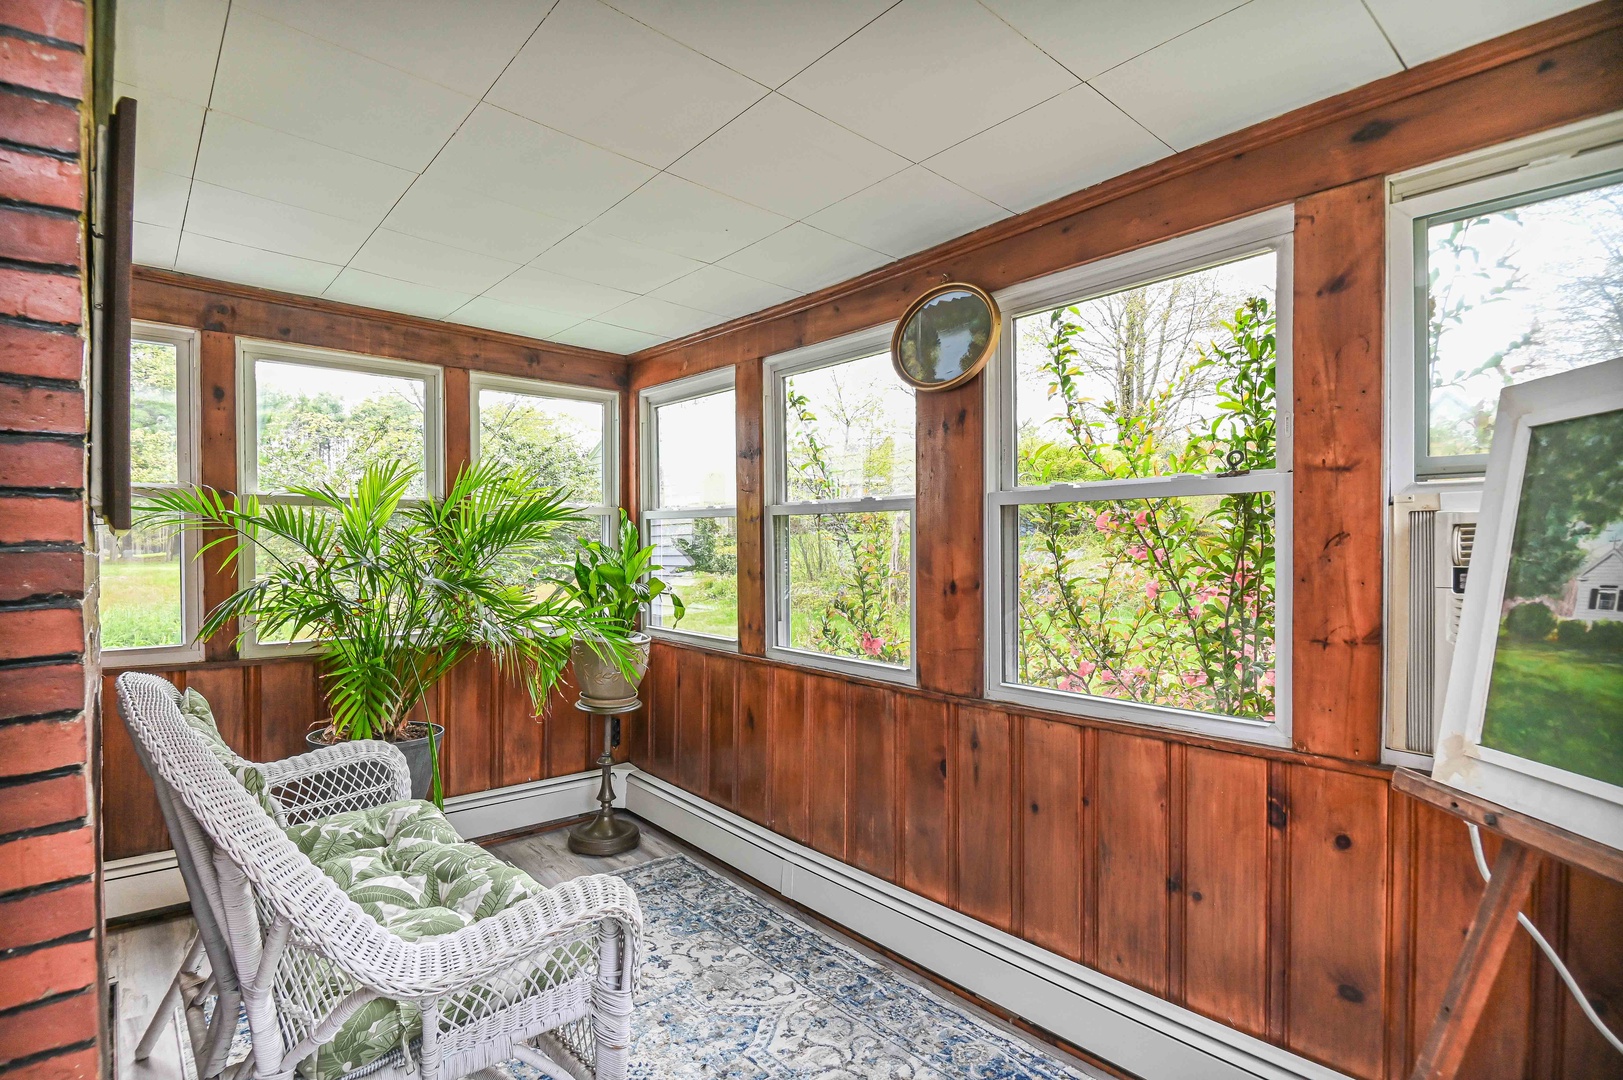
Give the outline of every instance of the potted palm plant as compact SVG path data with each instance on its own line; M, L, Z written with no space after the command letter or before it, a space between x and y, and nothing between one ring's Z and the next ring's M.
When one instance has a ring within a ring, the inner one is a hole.
M622 509L615 542L580 541L571 577L556 579L562 591L572 596L584 612L624 633L632 651L631 663L625 664L603 647L604 635L588 633L576 638L572 649L575 676L581 696L589 704L603 708L614 708L635 703L640 682L646 672L651 638L637 629L640 615L662 595L669 598L677 622L686 612L682 601L654 572L664 568L653 562L654 547L642 545L637 528Z
M430 691L456 664L475 651L488 650L500 669L520 675L538 713L570 658L571 642L588 640L601 664L630 673L633 654L626 630L616 620L580 604L570 591L549 587L540 573L562 527L581 520L564 502L565 494L542 487L534 473L489 462L462 470L444 497L404 503L417 470L397 463L371 465L348 494L326 485L291 489L303 504L266 503L205 488L172 490L151 496L143 507L143 523L206 531L208 548L226 545L228 567L250 548L254 551L254 579L207 613L198 636L210 639L235 618L244 633L249 621L292 638L310 638L322 659L331 721L309 736L314 745L349 739L384 739L399 745L412 767L414 796L444 801L438 766L438 740L444 729L429 716Z

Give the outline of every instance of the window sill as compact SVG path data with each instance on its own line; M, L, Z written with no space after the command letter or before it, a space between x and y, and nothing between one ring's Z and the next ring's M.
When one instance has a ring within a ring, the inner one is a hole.
M738 653L740 649L737 639L730 639L717 636L655 626L643 628L652 640L719 652Z
M842 657L827 656L807 651L768 645L765 652L766 659L793 666L906 686L917 686L917 669L911 665L905 668Z
M1084 696L1039 688L998 682L988 686L985 695L988 699L1082 717L1117 721L1284 749L1292 749L1288 717L1270 723L1237 719L1092 696Z

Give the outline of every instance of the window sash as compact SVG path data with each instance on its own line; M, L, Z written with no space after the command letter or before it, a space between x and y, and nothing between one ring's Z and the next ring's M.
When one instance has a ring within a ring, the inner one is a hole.
M480 393L486 390L534 397L592 402L600 404L603 411L601 462L603 502L571 500L565 505L591 513L607 513L617 508L620 501L619 422L619 392L482 373L472 373L469 380L470 456L475 463L479 460L480 422Z
M996 294L1005 321L994 363L988 367L985 392L990 437L986 441L987 490L984 509L986 697L1047 710L1126 721L1282 747L1291 746L1293 437L1291 349L1294 207L1285 207L1012 287ZM1019 643L1017 617L1019 548L1013 522L1021 506L1203 496L1271 492L1275 510L1275 718L1272 722L1030 686L1014 681ZM1019 319L1271 251L1276 256L1276 457L1273 467L1235 474L1179 474L1036 486L1017 484L1018 404L1014 323Z
M174 346L176 353L176 440L177 446L176 481L172 484L133 484L132 491L135 500L165 491L193 487L199 482L201 420L200 416L198 330L136 321L131 324L131 342L150 342ZM175 645L103 649L113 665L198 662L204 658L204 645L195 639L203 621L203 576L197 560L202 541L194 531L186 529L182 538L180 580L183 643Z

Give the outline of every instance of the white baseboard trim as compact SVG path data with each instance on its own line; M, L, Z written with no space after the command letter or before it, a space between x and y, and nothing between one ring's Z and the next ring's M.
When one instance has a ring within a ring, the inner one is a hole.
M462 837L473 840L569 818L596 810L600 773L592 771L454 797L446 800L446 816ZM103 869L104 916L109 919L125 918L188 903L188 895L172 850L106 862ZM616 805L624 806L626 778L634 766L616 765Z
M1145 1080L1348 1080L1344 1075L1062 957L792 841L644 772L627 776L627 809L799 904L871 940Z

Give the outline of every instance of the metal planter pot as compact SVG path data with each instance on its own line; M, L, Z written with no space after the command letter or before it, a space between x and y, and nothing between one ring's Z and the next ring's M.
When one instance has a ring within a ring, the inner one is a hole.
M432 761L429 740L426 736L390 743L405 755L411 778L411 798L421 800L426 799L432 785ZM306 743L313 748L325 747L332 743L332 728L322 728L306 734ZM443 725L433 724L435 744L443 746Z
M638 688L647 668L651 640L648 635L634 631L629 637L634 651L633 669L635 678L628 680L611 660L599 656L587 643L577 640L572 645L572 660L577 687L583 702L594 707L610 709L636 703Z

